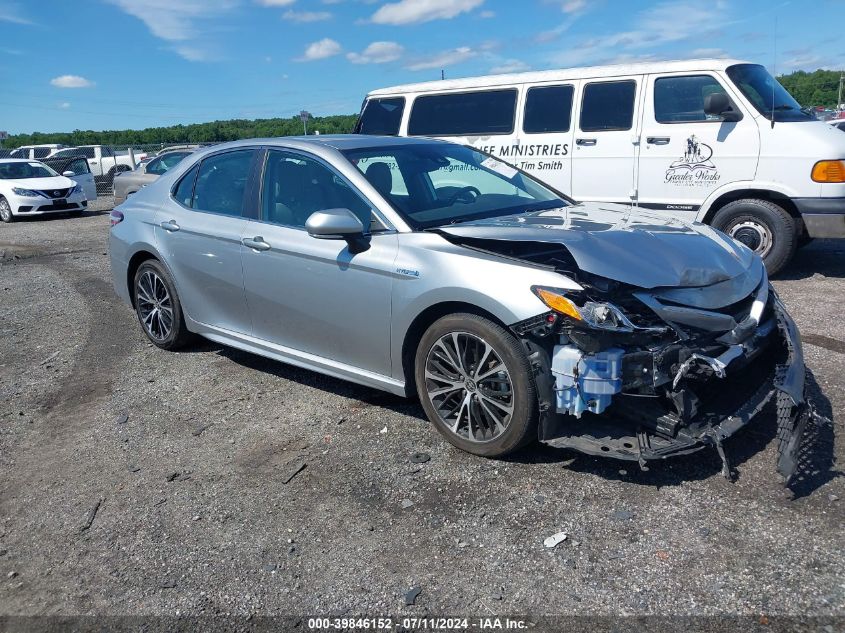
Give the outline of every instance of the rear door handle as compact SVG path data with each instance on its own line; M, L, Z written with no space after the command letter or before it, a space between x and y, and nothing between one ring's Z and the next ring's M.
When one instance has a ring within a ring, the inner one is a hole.
M580 146L593 146L597 144L597 140L594 138L580 138L576 140L576 144Z
M179 230L180 226L173 220L167 220L169 221L164 221L160 223L160 227L170 232L174 232Z
M242 243L246 246L257 251L266 251L270 249L271 245L265 241L262 236L257 236L253 238L243 238Z
M647 137L647 143L655 145L667 145L670 141L670 137Z

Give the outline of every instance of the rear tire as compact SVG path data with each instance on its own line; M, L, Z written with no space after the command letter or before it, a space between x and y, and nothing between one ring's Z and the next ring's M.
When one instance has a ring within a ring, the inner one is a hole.
M717 211L712 221L712 226L720 230L749 247L761 256L770 276L776 274L790 261L797 247L796 221L783 207L767 200L757 199L741 199L727 204Z
M458 313L443 317L430 326L421 339L415 357L415 382L422 405L428 417L440 433L453 445L472 454L488 457L504 456L535 440L538 415L538 398L530 363L523 347L511 333L489 319L471 313Z
M15 218L12 213L10 205L8 201L2 196L0 196L0 221L5 223L9 223L13 222Z
M179 298L172 278L165 267L157 260L151 259L143 262L136 271L133 283L133 298L137 316L143 330L152 343L165 350L176 350L190 342L193 336L187 329Z

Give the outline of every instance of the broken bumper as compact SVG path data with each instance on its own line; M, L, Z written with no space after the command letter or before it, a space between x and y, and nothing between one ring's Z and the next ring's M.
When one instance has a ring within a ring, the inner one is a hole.
M804 391L805 371L800 337L797 327L778 297L772 297L773 315L765 334L763 324L756 344L746 344L723 357L724 367L710 366L714 371L706 387L717 396L703 399L698 411L687 419L681 418L656 399L617 394L612 407L600 415L585 414L579 419L564 415L544 416L540 430L540 440L552 446L571 448L586 453L636 461L645 469L648 461L691 453L709 446L716 449L722 460L724 476L730 477L730 465L722 442L753 421L772 399L776 401L778 455L777 470L787 484L794 475L798 465L798 453L807 419Z

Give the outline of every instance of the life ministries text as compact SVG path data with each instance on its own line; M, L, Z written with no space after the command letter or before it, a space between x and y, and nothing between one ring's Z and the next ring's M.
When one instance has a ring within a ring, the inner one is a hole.
M537 156L550 157L567 156L569 147L569 144L528 144L526 145L514 144L499 146L482 146L475 148L481 151L489 154L504 157L532 157Z

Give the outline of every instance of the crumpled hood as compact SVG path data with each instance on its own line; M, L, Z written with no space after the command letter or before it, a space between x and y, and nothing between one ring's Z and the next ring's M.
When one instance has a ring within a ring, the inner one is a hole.
M526 242L559 243L566 247L582 270L600 276L643 288L706 286L751 272L755 256L752 251L706 225L694 224L621 205L598 203L581 203L573 206L471 221L440 228L442 232L456 238Z

